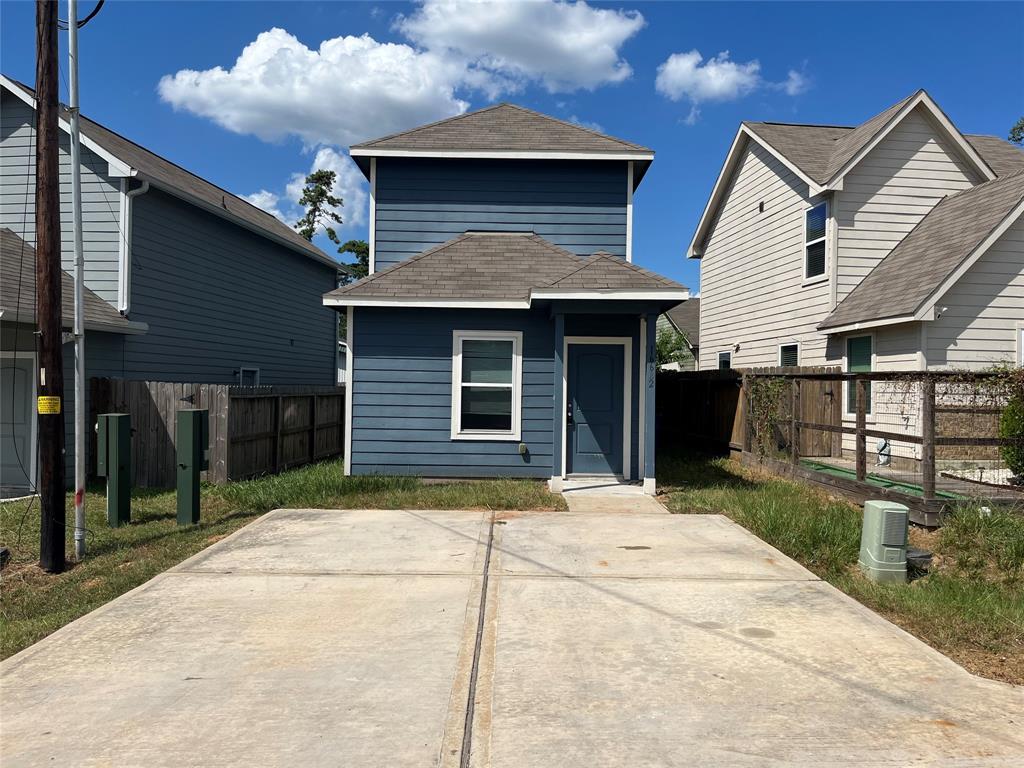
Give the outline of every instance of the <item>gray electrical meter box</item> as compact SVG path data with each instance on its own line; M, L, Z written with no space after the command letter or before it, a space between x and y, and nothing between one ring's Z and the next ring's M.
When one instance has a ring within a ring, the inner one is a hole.
M878 582L905 582L907 570L907 550L909 509L904 505L888 501L870 500L865 503L864 508L859 564L869 579Z

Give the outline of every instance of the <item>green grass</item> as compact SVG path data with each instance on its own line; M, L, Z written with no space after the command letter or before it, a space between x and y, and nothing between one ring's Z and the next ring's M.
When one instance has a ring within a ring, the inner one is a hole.
M87 493L88 558L56 576L38 570L39 502L10 502L0 505L0 541L12 551L12 560L0 575L0 658L8 656L184 560L271 509L286 507L410 509L564 509L562 496L550 494L542 482L523 480L492 480L476 482L427 484L415 478L383 477L343 477L339 462L327 462L264 478L221 486L202 487L202 521L196 526L181 529L176 525L175 492L135 489L131 524L117 529L108 528L105 519L105 497L100 486ZM67 496L68 521L73 520L73 500ZM67 551L73 553L72 533L68 528Z
M978 504L965 502L947 516L943 528L933 532L912 528L911 543L936 553L930 574L904 585L878 585L863 578L857 567L862 513L857 506L814 489L758 471L743 468L727 459L695 456L658 456L659 484L666 488L666 505L676 513L722 512L839 588L980 675L1024 685L1024 516L1017 510L993 508L990 514L981 513Z

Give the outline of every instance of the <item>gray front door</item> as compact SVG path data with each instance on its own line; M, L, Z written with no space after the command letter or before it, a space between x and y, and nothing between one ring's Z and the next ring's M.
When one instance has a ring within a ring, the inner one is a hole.
M34 382L34 360L30 357L2 357L0 361L0 498L22 495L34 488L34 454L35 448L33 439L35 415L33 406Z
M567 472L579 474L621 475L623 471L623 453L624 347L616 344L570 344L568 349Z

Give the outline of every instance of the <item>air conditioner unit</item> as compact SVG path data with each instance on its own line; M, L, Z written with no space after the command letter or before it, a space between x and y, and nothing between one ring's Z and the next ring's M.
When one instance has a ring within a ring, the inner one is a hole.
M878 582L905 582L907 570L907 550L909 510L905 505L889 501L869 500L864 504L864 510L859 565L869 579Z

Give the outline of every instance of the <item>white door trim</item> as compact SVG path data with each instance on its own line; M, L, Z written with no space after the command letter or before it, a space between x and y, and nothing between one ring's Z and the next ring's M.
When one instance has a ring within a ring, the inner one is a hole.
M631 380L632 356L632 337L611 337L565 336L563 341L562 394L560 407L563 415L562 468L561 476L564 480L567 476L567 459L568 425L565 418L567 407L567 385L569 362L569 344L588 345L608 345L617 344L623 346L624 360L623 449L623 478L629 480L632 475L631 468L632 402Z

